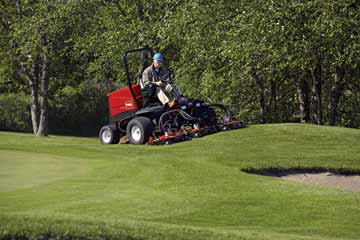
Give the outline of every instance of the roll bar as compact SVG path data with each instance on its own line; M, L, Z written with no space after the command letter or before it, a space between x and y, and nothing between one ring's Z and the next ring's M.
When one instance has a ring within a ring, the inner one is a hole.
M123 57L123 61L125 69L125 71L127 79L127 83L132 96L135 102L138 109L139 109L140 104L139 103L132 88L130 75L128 65L128 56L130 53L143 52L150 52L151 56L155 53L153 51L152 49L148 47L145 47L143 48L128 50L124 53Z

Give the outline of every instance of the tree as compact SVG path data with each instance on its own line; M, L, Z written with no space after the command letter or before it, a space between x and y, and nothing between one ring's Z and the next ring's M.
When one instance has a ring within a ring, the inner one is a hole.
M85 12L89 16L92 10L96 8L98 2L93 1L92 4L86 4L82 2L26 2L17 1L3 5L7 9L12 9L11 21L8 21L11 26L7 26L8 31L3 35L10 41L2 48L6 50L8 56L11 56L12 62L18 76L26 79L30 87L31 103L31 115L33 131L36 136L48 136L49 90L50 79L55 80L65 76L61 70L65 67L60 57L67 57L68 48L73 46L72 37L84 30L83 25L79 23L83 20L80 16ZM73 73L68 71L65 75ZM70 57L74 60L74 55Z
M46 16L50 7L45 4L37 4L21 3L16 1L9 3L3 3L3 8L12 13L7 18L7 26L4 25L5 31L4 36L9 40L8 45L2 48L7 50L7 55L11 56L12 64L15 68L17 73L28 81L31 91L31 116L33 127L33 132L38 136L46 136L48 133L47 121L48 123L48 102L47 98L49 81L50 50L48 36L48 20ZM39 104L39 94L41 97L41 101ZM38 15L34 14L38 11ZM41 89L38 88L41 84Z
M181 86L186 95L201 98L211 102L221 102L231 106L231 110L249 123L285 122L289 121L312 122L318 124L326 123L330 125L360 126L356 108L359 99L358 90L360 44L358 3L352 0L337 2L333 0L299 1L237 1L233 2L222 0L215 2L170 0L160 1L150 0L122 1L94 0L90 1L0 1L0 49L0 94L9 94L13 92L22 92L31 96L33 132L38 135L46 135L48 123L50 128L80 130L84 126L90 126L89 119L99 124L106 119L106 93L125 85L125 76L122 63L122 54L129 49L150 46L164 54L176 76L176 84ZM139 65L138 57L134 61L132 72L136 73L146 65L144 61ZM9 102L15 98L3 97ZM98 120L100 113L104 116Z
M343 1L339 2L333 1L324 1L322 6L323 12L320 24L317 26L324 35L324 41L329 48L327 50L327 56L326 54L328 64L331 69L333 81L331 81L328 103L328 125L335 125L336 121L336 117L338 110L338 105L341 97L346 87L352 80L352 78L358 78L358 75L354 71L358 66L358 59L360 50L360 46L359 42L360 38L360 24L359 3L352 1Z

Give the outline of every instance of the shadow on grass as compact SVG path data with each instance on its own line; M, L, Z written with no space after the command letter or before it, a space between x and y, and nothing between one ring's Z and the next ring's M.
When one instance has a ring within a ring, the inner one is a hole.
M257 169L251 168L241 169L241 171L251 174L252 174L275 177L281 177L289 175L300 174L309 174L326 173L330 173L335 175L350 176L360 176L360 169L356 169L336 168L327 168L315 167L313 168L269 168Z

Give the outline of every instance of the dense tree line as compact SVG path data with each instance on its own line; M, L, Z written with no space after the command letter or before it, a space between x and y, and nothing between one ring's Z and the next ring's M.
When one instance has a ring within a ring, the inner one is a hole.
M37 135L47 135L48 131L56 133L91 135L96 133L101 125L107 120L107 110L106 93L125 85L125 78L121 58L125 50L146 46L150 46L164 54L176 77L176 82L187 95L202 98L208 101L228 104L239 117L249 123L263 123L297 121L360 128L360 73L359 69L360 45L360 10L358 1L352 0L337 1L333 0L295 1L214 1L146 0L121 0L117 1L101 0L82 1L0 0L0 129L33 131Z

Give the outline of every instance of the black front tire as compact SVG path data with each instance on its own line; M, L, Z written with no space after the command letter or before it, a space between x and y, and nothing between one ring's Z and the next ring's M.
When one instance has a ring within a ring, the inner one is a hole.
M127 139L128 137L130 143L135 144L143 144L147 142L153 131L153 125L150 119L145 117L136 117L129 122L127 126Z
M118 144L120 140L120 130L114 125L108 125L103 127L102 127L99 133L99 139L102 144Z

